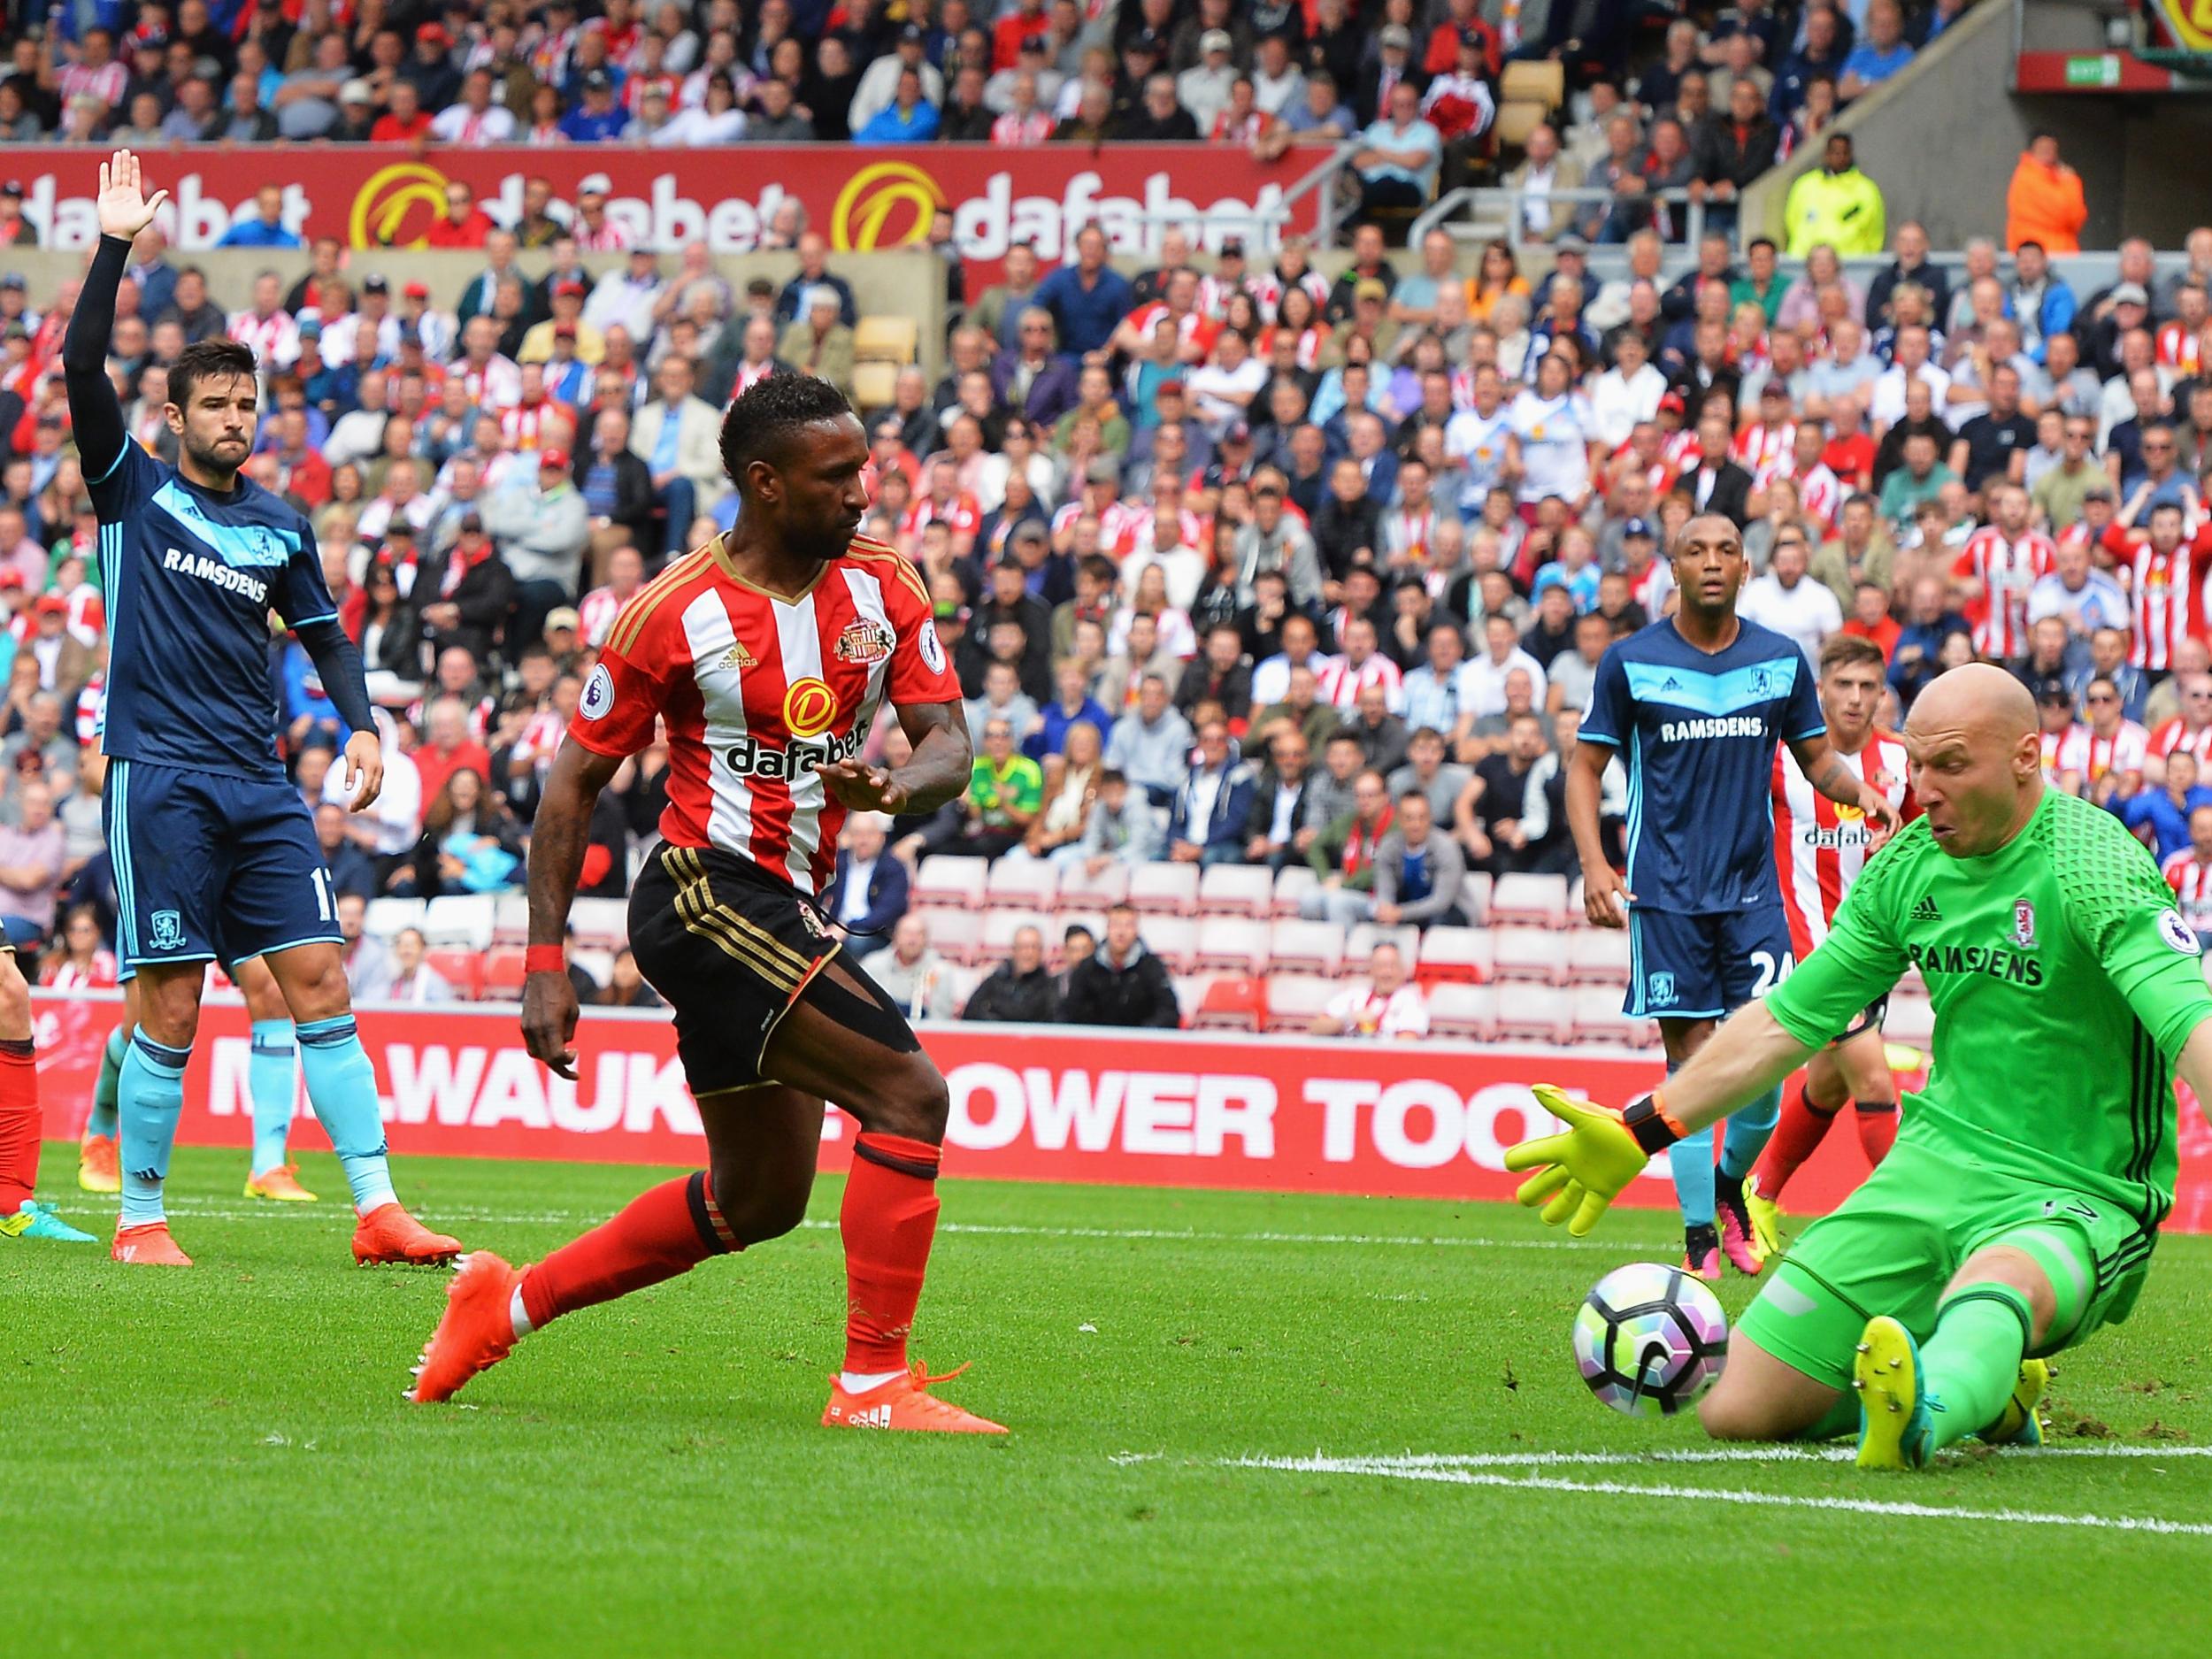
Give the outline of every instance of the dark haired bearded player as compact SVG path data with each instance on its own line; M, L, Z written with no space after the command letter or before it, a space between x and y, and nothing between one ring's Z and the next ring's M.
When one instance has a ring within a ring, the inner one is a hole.
M939 1212L935 1182L949 1103L946 1083L895 1007L844 951L817 909L847 811L927 812L965 789L972 761L959 698L918 574L895 550L854 534L864 511L868 440L844 397L825 381L796 374L761 380L732 403L721 430L722 461L741 499L736 528L675 562L619 613L549 774L535 821L530 862L530 951L521 1024L532 1055L572 1079L578 1009L561 948L595 800L624 760L667 726L671 777L662 837L631 897L630 940L639 967L673 1007L679 1051L709 1142L709 1168L649 1191L609 1222L521 1271L484 1251L465 1258L411 1396L442 1402L549 1319L676 1276L706 1259L784 1234L803 1218L815 1173L826 1101L834 1101L861 1125L840 1216L849 1276L846 1354L822 1421L827 1426L1003 1433L1003 1428L935 1396L906 1350ZM909 764L886 772L856 757L887 697L913 748Z
M176 465L162 465L130 439L106 365L118 291L134 237L151 222L165 193L144 196L137 158L120 150L99 168L99 242L61 352L74 438L99 522L99 553L111 625L111 659L101 740L110 761L102 804L119 900L118 957L136 987L136 1028L121 1059L118 1087L121 1205L112 1257L134 1265L190 1266L166 1226L163 1194L208 962L263 958L296 1024L306 1094L341 1159L358 1213L352 1253L361 1263L436 1263L459 1253L457 1240L426 1230L399 1205L391 1183L375 1079L352 1018L333 893L311 820L277 755L268 664L271 611L299 638L350 733L344 752L354 812L374 802L383 771L359 654L338 622L311 524L281 499L239 474L253 447L258 405L257 366L250 348L216 338L187 347L171 368L166 419L180 445Z

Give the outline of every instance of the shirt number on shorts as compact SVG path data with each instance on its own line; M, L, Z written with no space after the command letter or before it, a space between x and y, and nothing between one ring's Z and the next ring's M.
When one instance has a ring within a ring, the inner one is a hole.
M1776 985L1787 978L1794 967L1793 953L1785 951L1778 959L1773 953L1760 950L1751 953L1748 959L1759 976L1750 994L1754 999L1762 998Z
M327 922L335 920L334 906L329 886L328 872L325 869L317 869L311 872L311 879L316 895L319 919Z

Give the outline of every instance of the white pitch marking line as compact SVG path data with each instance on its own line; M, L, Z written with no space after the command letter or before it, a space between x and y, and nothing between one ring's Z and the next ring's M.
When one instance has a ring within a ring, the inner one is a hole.
M1227 1466L1300 1472L1376 1477L1435 1483L1675 1501L1724 1502L1747 1506L1813 1509L1924 1518L2212 1537L2212 1523L2173 1521L2154 1517L2116 1517L2024 1510L1960 1509L1918 1503L1610 1480L1584 1480L1417 1464L1391 1458L1231 1459Z
M940 1223L940 1234L1167 1242L1425 1248L1523 1250L1606 1250L1616 1254L1649 1246L1616 1240L1341 1233L1304 1233L1263 1231L1236 1233L1189 1230L1090 1228L1003 1224ZM204 1219L236 1220L279 1218L305 1221L325 1220L345 1210L342 1198L329 1207L272 1204L249 1209L185 1199L169 1202L169 1214ZM428 1206L420 1214L432 1220L492 1225L598 1225L611 1212L557 1211L517 1214L461 1207ZM801 1222L803 1230L834 1231L841 1225L833 1219L814 1218Z
M1853 1448L1839 1445L1829 1447L1782 1446L1632 1452L1539 1452L1479 1454L1403 1454L1302 1460L1258 1457L1238 1460L1230 1466L1271 1469L1310 1469L1317 1472L1336 1472L1334 1465L1346 1462L1389 1470L1655 1466L1666 1464L1723 1464L1786 1462L1833 1463L1850 1463L1855 1455ZM2007 1449L2006 1461L2071 1457L2104 1458L2212 1458L2212 1446L2171 1445L2094 1444Z

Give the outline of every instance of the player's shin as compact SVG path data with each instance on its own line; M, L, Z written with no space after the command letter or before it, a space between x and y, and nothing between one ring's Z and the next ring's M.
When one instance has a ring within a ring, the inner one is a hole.
M1789 1179L1821 1144L1836 1117L1836 1108L1824 1108L1811 1098L1809 1083L1789 1095L1782 1105L1778 1124L1752 1172L1759 1194L1770 1201L1778 1201Z
M164 1221L163 1191L182 1106L184 1072L191 1050L161 1045L142 1031L134 1033L123 1062L119 1080L119 1118L122 1187L119 1227L125 1229Z
M1775 1130L1780 1114L1780 1092L1778 1087L1756 1096L1726 1118L1719 1162L1719 1175L1725 1181L1739 1187L1753 1168Z
M661 1184L639 1196L616 1216L526 1269L514 1296L515 1335L525 1335L560 1315L618 1297L683 1273L712 1256L743 1248L720 1211L705 1171Z
M846 1256L849 1302L846 1353L841 1383L849 1393L862 1393L907 1370L907 1342L921 1292L939 1211L936 1181L941 1155L940 1147L910 1138L868 1130L857 1137L841 1212L841 1228Z
M252 1102L253 1136L251 1173L258 1175L285 1165L288 1133L296 1096L296 1048L289 1018L252 1021L249 1081Z
M1953 1292L1941 1305L1934 1334L1921 1348L1926 1400L1932 1417L1937 1448L1980 1432L1999 1418L2011 1395L2032 1330L2032 1316L2028 1296L2010 1285L1983 1282Z
M1861 1144L1870 1165L1878 1165L1894 1144L1899 1126L1899 1110L1896 1101L1862 1100L1855 1102L1855 1116Z
M1709 1227L1714 1224L1716 1184L1713 1157L1713 1133L1709 1125L1686 1135L1668 1148L1668 1156L1679 1207L1686 1227Z
M40 1152L42 1124L34 1047L29 1040L0 1040L0 1217L12 1217L35 1195Z
M360 1042L354 1018L349 1014L298 1025L300 1063L310 1103L339 1156L358 1214L363 1216L397 1199L388 1172L388 1153L373 1067Z
M127 1021L122 1021L111 1030L103 1049L101 1064L94 1088L92 1107L84 1132L86 1139L99 1137L112 1139L118 1133L118 1106L120 1073L129 1041L130 1029Z

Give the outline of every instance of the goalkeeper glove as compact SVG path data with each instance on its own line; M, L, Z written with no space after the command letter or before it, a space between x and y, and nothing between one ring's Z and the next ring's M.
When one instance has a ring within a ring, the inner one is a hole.
M1537 1171L1517 1192L1519 1203L1537 1209L1547 1225L1566 1222L1573 1237L1586 1236L1615 1197L1647 1166L1649 1157L1681 1138L1684 1131L1665 1111L1655 1091L1639 1099L1624 1112L1575 1100L1553 1085L1539 1084L1532 1090L1539 1102L1570 1126L1564 1133L1520 1142L1504 1154L1506 1169Z

